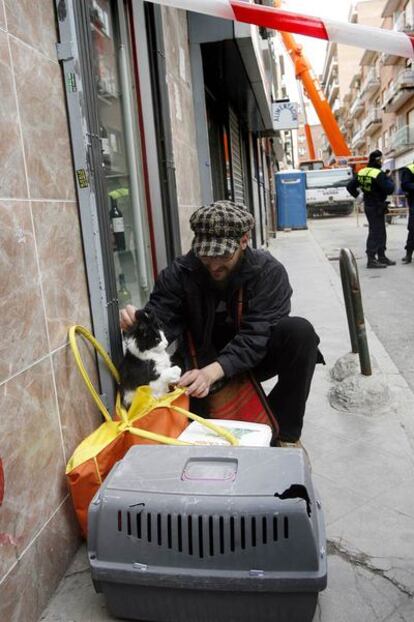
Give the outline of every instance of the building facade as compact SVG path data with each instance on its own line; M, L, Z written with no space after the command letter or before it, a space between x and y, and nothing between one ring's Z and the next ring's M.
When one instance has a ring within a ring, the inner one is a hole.
M37 620L80 542L64 479L65 465L77 444L101 422L75 367L67 340L68 327L79 323L91 329L117 364L122 353L118 318L119 308L128 303L143 306L158 272L177 255L190 249L191 235L187 218L199 206L221 197L245 203L257 220L252 245L264 246L275 227L273 176L283 158L283 140L273 129L271 105L280 87L274 67L275 53L268 34L252 27L146 3L141 0L45 0L40 4L17 0L0 0L0 80L2 96L0 123L0 187L2 290L0 384L1 388L0 451L5 477L4 497L0 511L0 621L29 622ZM113 383L87 346L81 348L90 376L109 408L113 402Z
M337 120L340 130L347 139L347 143L353 154L365 153L360 149L365 147L362 138L363 134L362 126L365 121L365 106L361 104L363 99L370 98L376 93L375 89L379 83L377 69L366 68L366 58L370 56L370 52L363 53L363 49L330 42L327 47L324 67L321 79L324 93ZM381 26L382 22L381 14L385 4L385 0L370 0L363 2L356 2L351 8L348 20L352 23L358 23L370 26ZM323 144L324 152L324 160L328 163L333 159L332 149L326 136ZM369 108L370 114L373 109Z
M414 159L414 138L413 134L414 110L414 73L411 60L384 53L382 54L367 50L361 56L357 66L345 60L338 62L338 69L349 67L354 68L346 91L341 93L338 105L339 111L337 117L341 128L354 155L366 155L377 147L384 152L384 167L391 170L399 190L399 170ZM372 2L358 3L355 7L358 21L410 34L414 31L413 4L411 0L389 0L385 2ZM325 68L325 75L330 62L328 53ZM326 154L330 156L330 147L326 145Z
M362 56L359 66L351 80L349 92L345 98L344 118L349 120L346 124L347 137L351 144L353 153L364 155L377 148L382 149L384 156L384 167L392 171L399 193L399 170L414 159L414 73L411 60L398 57L391 54L381 54L367 50ZM381 20L381 27L410 34L414 32L413 4L411 0L389 0L378 7L377 18Z

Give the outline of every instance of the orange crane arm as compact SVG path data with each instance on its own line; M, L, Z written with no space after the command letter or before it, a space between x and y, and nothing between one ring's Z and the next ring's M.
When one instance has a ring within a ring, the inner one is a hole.
M284 32L280 32L284 44L294 64L295 70L296 78L301 80L307 95L313 105L332 148L333 152L336 156L350 156L351 152L340 129L333 113L323 93L318 80L314 74L311 66L309 62L302 52L302 46L296 43L295 39L290 33ZM274 6L278 8L281 6L281 0L274 0Z

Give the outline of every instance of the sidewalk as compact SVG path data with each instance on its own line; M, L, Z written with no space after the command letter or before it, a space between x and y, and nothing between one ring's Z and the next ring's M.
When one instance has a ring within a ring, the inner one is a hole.
M339 278L308 230L278 234L277 239L272 241L270 249L287 268L294 292L292 315L303 315L313 323L321 339L321 346L327 365L317 367L309 400L302 439L309 453L313 469L313 477L324 507L328 542L328 589L320 595L314 622L411 622L414 618L414 499L413 492L414 470L414 395L377 338L368 326L369 349L392 393L392 400L386 412L369 416L334 410L329 404L327 396L332 383L328 372L338 358L351 350ZM95 594L89 575L85 547L82 547L41 618L41 622L108 622L114 619L106 613L102 596Z

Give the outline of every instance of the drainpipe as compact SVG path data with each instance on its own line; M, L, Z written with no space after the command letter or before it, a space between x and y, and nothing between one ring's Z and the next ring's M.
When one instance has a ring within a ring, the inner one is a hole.
M182 253L179 223L179 216L172 137L171 119L167 81L166 56L163 36L162 17L162 7L147 3L146 10L146 18L151 69L151 77L154 99L154 113L157 133L158 159L160 166L160 173L162 206L166 231L165 231L167 251L167 258L169 262Z

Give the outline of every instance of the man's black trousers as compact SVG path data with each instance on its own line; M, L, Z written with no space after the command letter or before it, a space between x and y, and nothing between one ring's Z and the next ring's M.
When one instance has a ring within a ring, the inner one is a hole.
M365 203L365 214L366 214L369 226L369 231L366 246L366 253L368 257L373 258L377 255L382 257L385 253L386 247L386 230L385 223L384 208L381 204L377 205L370 205Z
M405 248L408 254L414 252L414 205L410 205L409 210L409 217L407 229L408 229L408 235Z
M278 381L267 397L268 402L277 419L280 428L279 439L287 441L297 441L301 435L306 403L316 363L325 361L318 349L319 338L311 324L305 319L298 317L287 317L280 320L277 325L273 327L268 346L267 354L260 364L253 371L256 378L261 382L277 375Z

